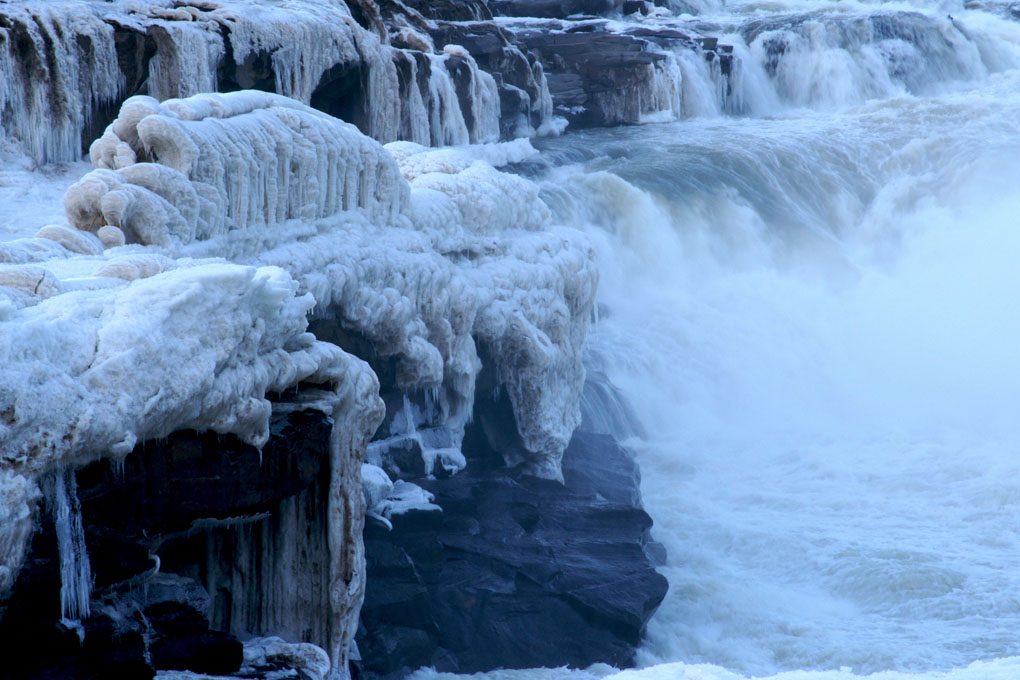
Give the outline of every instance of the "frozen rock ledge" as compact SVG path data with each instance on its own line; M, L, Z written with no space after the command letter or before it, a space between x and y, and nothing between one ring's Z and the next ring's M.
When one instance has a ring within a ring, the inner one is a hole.
M585 375L580 357L598 279L592 252L582 234L553 225L533 183L492 167L529 154L527 141L436 151L405 142L385 148L344 123L285 97L255 91L159 101L132 97L92 149L94 170L70 188L65 198L69 225L46 226L34 237L6 243L0 261L0 598L15 588L33 533L53 508L64 593L60 616L73 628L94 602L125 584L89 566L74 471L96 460L129 468L141 445L185 429L231 436L254 452L270 441L272 414L318 409L331 417L325 498L328 569L321 585L330 625L310 625L312 641L329 652L333 677L344 677L364 591L362 463L368 442L383 422L391 433L398 409L423 411L443 434L431 457L455 468L481 370L486 369L510 405L513 427L493 434L492 443L507 465L540 478L561 479L560 458L579 420L578 400ZM154 566L129 578L152 578L168 560L151 535ZM256 622L239 632L250 635L274 634ZM217 518L244 526L261 519ZM106 592L90 593L92 582L106 584Z

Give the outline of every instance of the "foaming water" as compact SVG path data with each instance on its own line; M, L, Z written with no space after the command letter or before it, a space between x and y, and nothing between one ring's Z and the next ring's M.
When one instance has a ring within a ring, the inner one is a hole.
M562 669L501 670L464 676L426 670L418 671L411 676L411 680L454 680L458 678L473 678L477 680L607 680L749 680L747 677L710 664L688 664L677 662L642 669L619 672L599 666L584 670ZM892 671L882 671L865 675L855 674L850 668L830 671L793 671L758 677L754 680L858 680L865 678L876 680L1012 680L1020 675L1020 657L986 662L976 662L965 667L943 673L929 674L915 674Z
M603 315L589 345L640 415L649 437L629 440L642 465L646 504L669 551L670 594L649 628L641 663L707 663L754 676L798 669L932 672L1020 654L1020 518L1020 470L1015 405L1020 399L1020 281L1015 264L1020 256L1020 127L1020 77L1012 73L983 80L980 87L932 98L902 96L833 114L807 114L769 120L718 120L584 134L550 143L584 145L592 160L551 173L546 198L564 218L587 227L601 256Z
M992 1L977 5L951 1L886 2L777 0L768 2L705 3L697 12L676 15L660 12L628 21L690 29L717 37L734 50L733 72L725 77L719 69L706 69L689 50L681 49L674 58L681 63L683 102L674 112L686 117L726 114L769 116L788 108L838 109L905 94L934 95L969 88L974 81L1020 66L1020 47L1014 18L1007 5Z
M1020 677L1020 418L1020 273L1020 26L998 5L975 11L953 1L876 2L783 0L702 0L674 5L684 17L653 15L648 21L681 21L731 43L740 65L728 102L717 98L717 80L698 63L685 63L684 122L574 133L540 143L551 168L542 176L544 197L561 221L587 231L600 257L600 315L587 347L589 369L613 390L590 394L587 409L637 453L642 469L644 501L669 552L670 593L650 624L636 671L539 669L478 675L493 680L557 678L847 680L851 678L989 680ZM635 413L612 414L619 393ZM422 670L419 679L452 677Z

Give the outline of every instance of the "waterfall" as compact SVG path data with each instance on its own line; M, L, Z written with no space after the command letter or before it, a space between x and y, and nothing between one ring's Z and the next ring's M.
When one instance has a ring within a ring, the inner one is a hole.
M652 666L636 678L685 677L664 662L713 663L706 677L761 676L798 669L935 673L1020 653L1008 631L1020 622L1017 579L1015 417L1020 379L1012 348L1020 341L1014 260L1020 253L1014 218L1020 208L1020 128L1015 119L1020 81L1016 70L1000 75L979 75L963 89L928 97L902 97L832 111L801 111L774 119L699 118L646 128L591 132L545 143L549 156L584 147L592 162L551 172L544 190L561 218L586 227L600 254L602 316L587 350L638 415L647 437L627 437L642 464L644 499L657 524L652 533L668 548L671 594L651 623L641 662ZM622 426L603 415L605 429L621 433ZM589 396L586 417L601 407Z

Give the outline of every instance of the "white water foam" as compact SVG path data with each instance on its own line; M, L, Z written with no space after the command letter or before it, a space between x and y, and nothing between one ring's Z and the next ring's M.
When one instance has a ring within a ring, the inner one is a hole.
M1015 407L1020 394L1018 275L1020 187L1020 75L1012 72L982 80L968 90L926 98L904 95L831 114L804 112L771 121L717 119L590 134L571 142L595 157L586 167L557 170L545 186L549 201L587 227L600 254L603 314L589 346L641 415L650 438L630 441L642 463L644 499L669 554L670 595L654 618L638 661L650 668L620 678L855 677L1016 677L1020 615L1020 484Z
M556 214L586 226L600 257L602 313L587 349L640 414L648 436L626 440L640 458L646 506L656 522L653 535L668 546L670 594L650 624L637 671L605 668L499 671L471 676L493 680L542 680L549 678L636 680L854 680L994 680L1020 677L1020 463L1015 405L1020 397L1018 274L1020 194L1020 74L1012 72L978 81L970 89L926 98L904 95L833 113L801 112L774 120L706 120L579 134L543 144L547 157L588 157L587 164L553 170L543 189ZM424 670L414 680L437 680L457 677Z

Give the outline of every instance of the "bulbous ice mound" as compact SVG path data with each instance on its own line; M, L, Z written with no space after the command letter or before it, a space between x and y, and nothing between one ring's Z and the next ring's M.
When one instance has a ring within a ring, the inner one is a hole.
M377 378L368 364L339 346L395 367L392 390L428 392L457 449L473 405L483 355L510 400L520 441L503 453L508 463L545 478L560 478L561 455L580 419L578 402L584 377L581 355L598 279L591 243L578 231L554 226L533 182L494 169L534 153L527 141L434 151L402 142L388 150L348 125L290 99L257 91L158 101L132 97L91 151L95 169L69 188L64 201L70 225L46 225L33 237L7 242L0 257L0 528L0 592L12 583L23 556L43 475L99 457L125 457L137 442L189 428L234 434L257 447L266 441L271 404L266 396L311 381L333 390L332 497L340 519L330 534L332 615L342 622L326 642L334 667L343 669L363 590L361 461L384 412ZM307 332L310 318L334 324L333 345Z
M393 158L351 125L286 97L263 92L245 91L159 101L147 96L134 96L125 102L118 117L90 148L90 159L97 169L72 186L64 197L68 220L79 229L97 231L105 225L120 228L127 242L168 247L215 236L229 230L279 223L292 218L311 220L355 208L363 209L371 219L389 221L405 210L409 191Z

